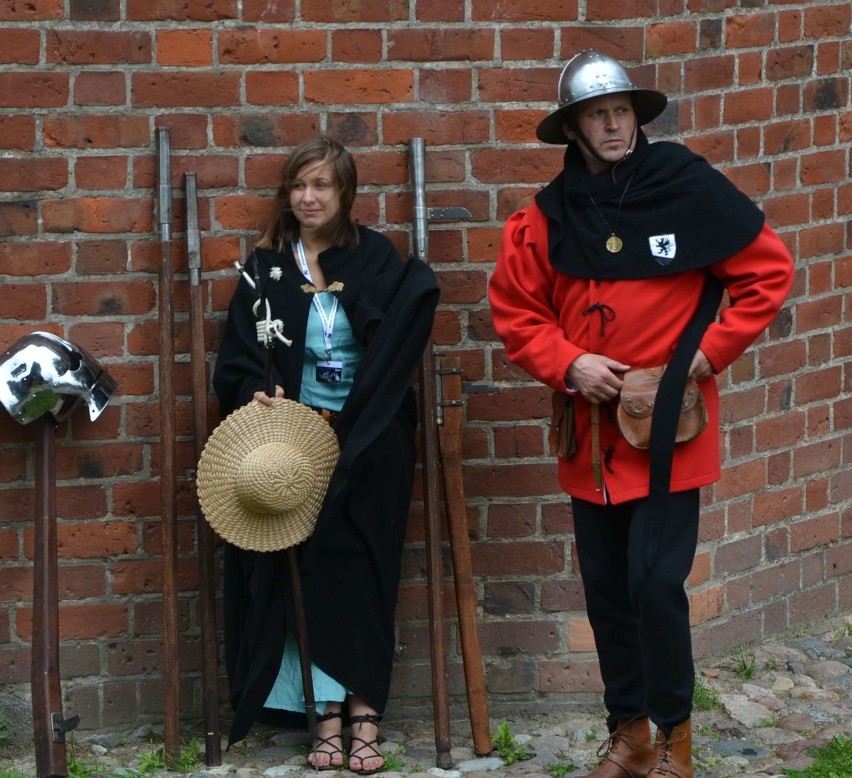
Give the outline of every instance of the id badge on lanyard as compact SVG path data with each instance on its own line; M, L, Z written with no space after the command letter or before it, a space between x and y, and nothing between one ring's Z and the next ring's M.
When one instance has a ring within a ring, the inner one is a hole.
M315 377L318 383L340 383L343 378L344 362L332 359L332 338L335 320L339 302L337 297L333 297L331 311L327 314L318 298L319 293L314 293L312 302L320 318L323 330L323 335L326 354L326 360L316 362ZM307 262L301 240L295 244L294 251L298 259L303 276L313 285L313 281Z

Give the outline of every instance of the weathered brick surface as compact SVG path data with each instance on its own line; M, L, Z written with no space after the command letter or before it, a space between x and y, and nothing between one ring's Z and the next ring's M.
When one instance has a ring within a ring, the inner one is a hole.
M852 175L851 2L719 0L569 0L416 0L184 0L0 0L0 351L36 328L74 339L102 360L119 385L118 397L93 425L82 411L58 430L57 456L63 692L89 726L118 725L161 716L162 542L159 514L157 127L170 128L175 221L177 390L180 622L183 708L199 715L194 496L185 472L193 467L183 186L187 171L198 173L209 377L235 278L232 261L247 254L272 202L280 166L294 144L322 130L354 149L360 170L356 217L383 230L405 255L410 251L411 196L406 148L411 137L426 138L428 206L466 206L472 219L430 226L430 252L443 292L432 340L439 350L461 355L466 389L464 479L489 691L502 696L601 690L575 557L570 506L559 489L547 438L551 394L507 361L492 324L485 293L505 220L560 169L562 150L539 145L534 127L553 106L560 67L574 52L590 46L624 59L638 85L666 90L671 104L648 133L689 144L756 199L797 260L797 276L790 300L764 337L721 376L723 480L704 491L699 548L688 584L697 654L718 653L851 604L852 451L852 296ZM0 681L27 685L34 499L32 431L0 417ZM399 605L400 647L392 694L427 701L431 692L424 582L422 484L416 482ZM451 693L464 692L456 645L451 646ZM444 583L447 612L454 615L452 586ZM209 427L216 424L216 404L210 397Z

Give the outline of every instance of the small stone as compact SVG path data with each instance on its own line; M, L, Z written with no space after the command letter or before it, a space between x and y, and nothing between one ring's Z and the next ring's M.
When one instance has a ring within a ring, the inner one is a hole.
M852 669L841 662L832 660L822 660L808 666L807 671L809 676L818 681L824 682L835 679L836 677L852 673Z
M793 680L785 676L780 676L773 682L772 691L777 694L788 692L790 689L794 688L794 684Z
M463 773L482 772L487 772L497 770L504 767L504 761L497 757L486 757L483 758L465 761L457 764L456 769Z
M458 770L446 770L436 767L434 767L427 770L427 773L438 778L462 778L462 773Z
M266 769L263 773L264 778L286 778L289 776L294 776L301 775L305 771L303 767L288 765L278 765Z
M740 739L734 740L724 740L715 742L711 746L711 752L727 758L741 758L747 763L769 755L767 750L748 741Z
M700 671L702 676L708 678L718 678L720 675L720 670L717 668L707 668Z
M782 718L778 725L780 729L796 732L803 732L811 730L815 727L815 722L810 716L799 713L794 713Z
M748 728L754 728L766 722L772 718L770 710L765 706L759 703L751 701L744 695L734 694L723 694L719 696L721 703L730 716Z
M817 689L802 688L796 687L790 691L790 697L797 699L831 701L839 700L839 696L836 692Z

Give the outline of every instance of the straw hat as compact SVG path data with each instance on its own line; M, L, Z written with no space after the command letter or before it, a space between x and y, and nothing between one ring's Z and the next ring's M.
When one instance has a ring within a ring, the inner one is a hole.
M278 399L271 408L254 401L229 415L213 432L202 451L197 472L197 485L200 504L209 525L225 540L243 549L258 551L281 550L302 542L312 533L328 487L328 483L339 456L339 446L334 431L320 415L306 406L288 399Z

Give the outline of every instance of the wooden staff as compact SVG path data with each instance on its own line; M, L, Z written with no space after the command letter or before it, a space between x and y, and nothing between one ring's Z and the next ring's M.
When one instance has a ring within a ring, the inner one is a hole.
M180 747L179 696L177 558L175 427L174 423L175 403L173 380L174 351L173 276L171 251L172 201L169 129L161 126L158 130L159 160L159 178L158 201L161 253L159 288L159 321L160 327L159 350L160 436L160 476L162 553L163 559L163 671L164 693L164 750L167 766L176 765Z
M463 408L460 358L443 356L437 371L440 376L440 399L438 405L438 431L446 506L452 557L461 646L468 706L475 753L481 756L489 754L492 749L489 715L477 614L477 597L474 585L463 482L461 446Z
M198 550L199 585L199 615L201 635L202 685L205 731L205 758L207 766L221 766L221 748L218 687L218 644L215 607L215 538L198 501L196 501L196 534ZM193 376L194 444L195 462L199 460L208 435L207 416L207 382L203 292L200 284L202 267L198 221L196 173L187 171L185 180L187 227L186 233L190 299L191 350L190 354Z
M77 725L79 715L65 722L62 713L62 700L59 673L59 658L58 579L55 468L55 424L52 416L44 413L36 422L36 482L34 526L34 574L31 679L36 765L38 778L68 775L65 741L65 733Z
M422 357L419 374L419 390L422 468L424 493L426 562L432 680L433 707L436 748L436 766L448 770L452 765L447 678L446 637L442 589L443 582L437 465L436 400L432 342L430 338ZM414 198L413 240L415 257L427 262L427 213L425 203L425 144L422 138L414 138L410 144L410 164Z

